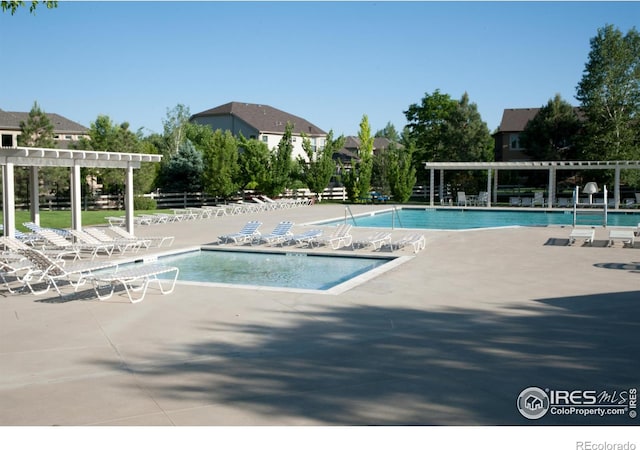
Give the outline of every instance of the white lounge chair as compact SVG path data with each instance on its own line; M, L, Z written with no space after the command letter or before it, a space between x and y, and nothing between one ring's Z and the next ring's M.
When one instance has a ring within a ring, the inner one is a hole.
M351 246L353 238L350 232L352 225L350 224L341 224L336 227L331 235L325 237L321 237L316 240L320 244L329 245L335 250L347 246Z
M226 243L233 242L236 244L244 243L252 241L260 236L259 228L262 224L262 222L256 221L248 221L244 226L239 232L219 236L220 243Z
M357 245L360 248L364 248L372 246L374 250L379 249L386 245L391 245L391 233L382 231L381 232L377 232L365 238L355 241L353 245Z
M321 229L311 229L299 234L294 235L289 237L288 242L290 243L292 242L296 245L312 247L314 243L317 243L318 239L322 236L323 232Z
M26 285L25 277L33 270L33 266L31 262L25 258L26 259L19 259L11 261L0 260L0 279L2 283L11 294L16 293L22 290ZM16 289L15 283L20 289Z
M595 235L595 230L592 228L573 228L569 236L569 240L568 245L573 245L577 239L584 239L584 242L592 245Z
M117 239L109 235L102 230L97 228L89 227L84 229L85 232L101 242L114 245L114 246L121 254L128 250L138 252L143 245L148 248L144 241L140 239L133 239L119 238Z
M19 250L31 248L37 248L37 246L30 246L19 239L6 236L2 236L0 239L0 245L4 246L7 249L15 253ZM73 256L73 259L79 259L79 251L73 248L69 249L47 249L43 247L39 249L45 254L53 259L61 259L67 256Z
M137 237L127 232L124 228L115 226L117 227L109 227L109 231L118 236L122 238L129 239L140 239L143 247L148 248L153 245L160 247L166 242L168 242L167 246L171 246L174 240L174 236L149 236Z
M457 206L467 206L467 202L466 195L464 191L458 191L457 194Z
M111 256L115 248L115 244L102 242L95 238L89 234L81 230L69 230L72 235L75 239L78 244L85 246L93 246L95 249L94 256L99 252L103 252L109 257Z
M424 235L411 233L406 235L392 243L392 249L394 248L399 249L411 245L416 253L425 248L426 242Z
M112 297L118 285L122 285L131 303L137 303L144 300L149 285L153 282L157 283L162 294L169 294L174 290L179 273L179 269L176 267L154 264L130 267L108 273L101 273L90 277L92 283L97 297L102 301ZM163 285L163 281L158 276L164 274L171 273L174 273L173 280L164 280L169 282L169 286L167 290ZM105 288L108 290L106 294L101 293Z
M86 252L90 253L92 260L96 256L98 251L103 248L102 246L79 244L81 243L73 243L60 235L48 229L43 229L37 233L46 243L46 247L49 249L59 250L61 249L69 251L77 251L79 256L81 252Z
M522 202L520 197L513 197L513 196L509 198L509 205L512 206L521 206L521 204Z
M62 295L58 285L58 281L65 280L71 284L76 290L87 281L87 277L94 271L118 266L117 262L110 260L95 261L95 262L64 264L48 257L40 251L33 249L23 249L18 252L27 258L32 265L32 269L24 278L25 284L34 295L44 294L53 286L59 295ZM46 287L42 290L33 289L35 284L45 283Z
M539 191L535 191L537 192L534 192L534 195L531 206L535 206L540 205L538 206L544 207L545 205L544 192Z
M611 229L609 232L609 246L613 246L616 241L622 241L623 246L628 245L633 248L635 240L635 232L631 229Z
M257 243L266 243L270 245L281 244L289 240L292 235L291 231L290 231L293 226L293 222L287 221L282 221L276 226L272 232L268 234L262 235L252 241L252 244Z

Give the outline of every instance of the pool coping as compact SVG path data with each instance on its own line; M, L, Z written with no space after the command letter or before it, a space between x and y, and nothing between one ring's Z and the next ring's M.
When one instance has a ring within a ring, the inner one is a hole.
M308 251L304 249L285 249L279 250L272 247L231 247L215 245L202 245L162 251L147 255L141 258L134 258L122 262L142 263L156 262L159 258L200 251L236 252L249 253L291 254L292 253L316 256L380 259L389 260L381 265L340 283L328 289L315 289L293 288L232 283L210 282L200 282L177 279L177 284L207 287L214 287L263 291L329 295L339 295L356 287L413 259L416 256L402 255L388 255L367 253L346 255L328 251Z
M396 211L399 209L445 211L467 210L472 211L492 211L525 212L566 213L572 213L572 208L531 208L523 207L519 208L507 207L465 207L455 206L451 207L443 206L414 206L409 205L398 208L394 207L380 209L363 213L351 214L352 219L364 217L369 217L385 213ZM359 226L354 224L355 227L362 229L379 229L440 232L462 232L492 230L520 228L572 227L572 224L553 224L531 225L511 225L488 227L455 229L445 228L423 228ZM344 217L338 217L320 220L301 224L303 226L324 226L328 227L335 226L332 222L347 221L346 213ZM615 210L613 211L608 211L608 214L635 214L640 215L640 211L628 210ZM612 227L621 228L636 228L635 226L627 225L613 225L607 224L606 228ZM576 226L603 227L603 225L587 224L579 224Z

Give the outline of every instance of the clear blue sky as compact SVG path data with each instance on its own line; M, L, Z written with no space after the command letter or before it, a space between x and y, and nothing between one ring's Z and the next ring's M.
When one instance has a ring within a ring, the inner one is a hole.
M399 132L406 123L403 111L437 89L457 99L466 91L492 132L499 125L504 108L540 107L557 93L576 106L575 89L582 75L590 48L590 41L605 24L612 24L625 33L640 22L640 2L219 2L62 2L53 11L40 7L33 16L24 8L13 16L0 13L0 54L4 65L0 73L0 110L27 112L36 100L46 112L57 113L87 126L103 113L117 123L128 121L134 131L144 126L144 133L160 132L168 110L182 103L193 114L232 101L266 104L305 118L326 131L333 130L335 134L356 135L363 113L368 115L373 132L392 122Z

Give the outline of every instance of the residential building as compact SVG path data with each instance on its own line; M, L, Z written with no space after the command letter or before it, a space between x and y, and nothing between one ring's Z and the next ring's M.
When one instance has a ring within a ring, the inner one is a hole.
M350 167L351 161L359 159L359 155L360 139L355 136L346 136L343 148L336 152L333 156L334 159L341 162L346 167ZM384 137L374 137L373 152L376 155L385 150L392 144L392 141ZM401 146L401 144L396 144L397 146Z
M539 112L540 108L522 108L520 109L505 109L502 118L498 131L493 134L495 145L495 161L507 162L512 161L529 161L530 157L526 153L520 143L520 136L529 121Z
M320 149L325 146L327 133L315 125L302 118L266 105L237 102L231 102L193 115L189 121L209 126L215 130L228 130L235 136L242 135L247 138L257 139L267 144L270 149L276 148L284 134L287 123L292 123L293 147L292 158L302 157L307 159L302 147L302 134L309 138L313 149Z
M54 113L45 113L54 127L54 139L58 148L67 149L71 143L78 141L82 137L88 137L89 129L76 122ZM0 109L0 125L1 147L14 147L18 146L17 139L21 132L20 124L27 121L29 117L29 112L11 112Z

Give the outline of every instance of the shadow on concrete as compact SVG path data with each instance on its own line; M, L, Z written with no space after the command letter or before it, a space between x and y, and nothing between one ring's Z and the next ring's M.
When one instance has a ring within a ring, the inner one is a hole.
M516 409L516 400L522 390L530 386L560 390L625 391L639 385L640 323L640 290L582 296L542 299L499 312L456 308L434 311L403 308L344 306L328 306L322 311L313 313L287 312L292 316L288 326L225 324L213 319L202 319L201 325L211 339L190 345L179 359L166 361L172 350L148 357L156 363L125 367L118 361L91 361L135 373L159 402L175 400L198 403L230 405L264 415L277 425L279 416L297 416L332 425L636 425L637 421L626 416L592 417L547 415L538 420L526 420ZM235 336L234 342L223 342L229 333Z

